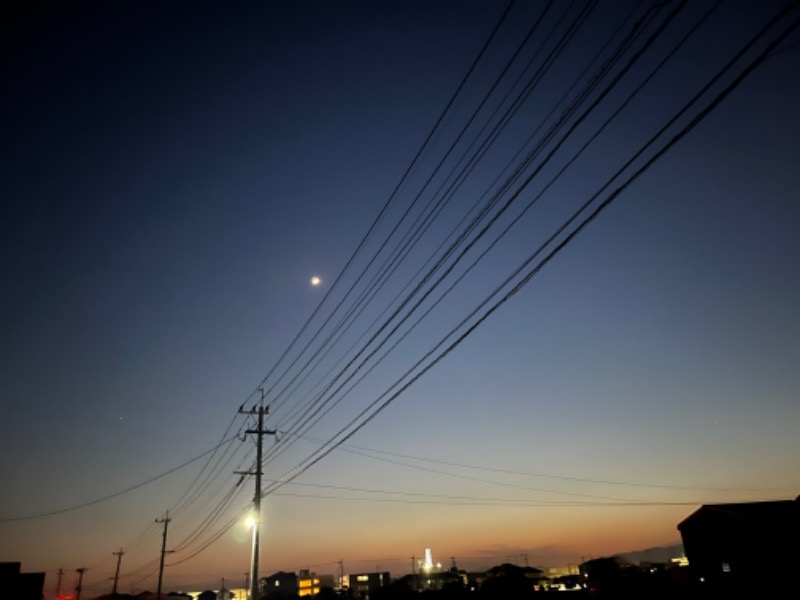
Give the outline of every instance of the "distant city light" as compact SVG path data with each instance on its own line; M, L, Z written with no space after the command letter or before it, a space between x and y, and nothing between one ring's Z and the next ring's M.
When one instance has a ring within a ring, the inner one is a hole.
M424 559L422 567L425 572L428 573L433 569L432 553L430 548L425 548L424 555Z

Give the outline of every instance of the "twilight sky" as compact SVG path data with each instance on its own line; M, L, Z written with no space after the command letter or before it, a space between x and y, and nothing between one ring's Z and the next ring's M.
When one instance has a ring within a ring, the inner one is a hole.
M461 0L371 2L85 2L24 9L3 18L2 272L0 561L21 561L24 571L47 571L46 591L53 594L60 567L68 589L83 566L85 597L109 591L118 551L123 548L121 591L155 590L162 528L155 520L170 516L164 591L243 582L250 562L249 531L243 523L252 500L255 452L254 422L238 409L269 405L265 443L261 574L306 568L326 573L386 570L402 575L429 545L437 561L473 570L509 561L547 567L680 541L675 525L703 503L795 498L800 491L800 369L800 235L800 102L798 6L782 14L785 2L572 2Z

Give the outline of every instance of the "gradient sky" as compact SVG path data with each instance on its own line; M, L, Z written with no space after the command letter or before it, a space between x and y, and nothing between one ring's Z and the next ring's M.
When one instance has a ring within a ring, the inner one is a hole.
M30 8L3 18L2 261L0 561L21 561L24 571L47 571L46 590L52 595L60 567L68 589L85 566L84 597L109 591L119 548L124 550L120 591L155 590L163 517L171 514L164 591L243 583L250 561L249 533L242 521L253 496L253 481L235 473L253 468L252 420L236 411L256 405L263 387L270 410L265 451L261 574L307 568L323 573L387 570L402 576L429 545L438 561L476 570L504 562L548 566L680 542L676 524L704 503L794 498L800 491L799 271L800 37L795 29L749 75L514 294L429 370L431 359L466 331L460 322L489 298L467 328L526 274L511 275L578 207L600 190L600 202L693 119L799 16L796 6L757 42L608 189L602 186L782 9L784 2L673 2L647 13L655 3L518 1L511 6L494 0L368 2L112 2ZM558 119L638 21L643 30L522 174L537 173L507 210L390 338L391 325L369 339L487 200ZM453 178L584 9L586 18L459 186ZM560 177L555 175L696 24L698 28ZM389 259L434 202L448 201L397 265ZM619 80L567 137L567 130L619 74ZM376 407L417 373L422 375L367 422ZM395 266L379 287L368 287L385 264ZM512 56L538 18L542 20L512 63ZM489 244L518 215L523 215L491 249Z

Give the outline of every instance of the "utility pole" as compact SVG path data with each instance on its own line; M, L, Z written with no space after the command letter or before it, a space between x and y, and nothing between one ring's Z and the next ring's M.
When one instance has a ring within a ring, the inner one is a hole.
M75 589L75 600L80 600L80 594L82 587L82 583L83 575L87 568L79 568L75 570L79 575L78 581L77 585Z
M245 434L255 434L257 438L257 452L255 470L255 481L253 527L252 561L251 570L251 600L259 600L259 539L261 520L261 507L262 489L261 484L263 439L263 435L275 435L275 430L264 430L264 417L268 412L268 407L263 407L264 395L264 388L259 388L261 395L259 406L246 411L241 406L238 412L257 415L257 430L246 430Z
M340 590L344 589L343 588L344 579L343 566L343 559L340 559L338 562L340 570L339 587Z
M157 600L161 600L162 596L161 595L163 574L165 554L167 553L166 548L167 535L168 525L171 521L168 515L168 510L164 519L156 519L155 523L163 523L164 527L162 541L162 546L161 550L159 572L157 590Z
M121 547L118 552L111 553L117 557L117 563L112 592L112 597L115 597L117 594L117 587L120 569L121 559L124 553Z
M62 577L63 575L63 569L59 567L58 573L58 577L56 587L56 599L58 599L60 595Z
M249 572L245 572L247 573L244 573L245 577L245 589L248 590L248 598L249 596L250 591L249 576Z

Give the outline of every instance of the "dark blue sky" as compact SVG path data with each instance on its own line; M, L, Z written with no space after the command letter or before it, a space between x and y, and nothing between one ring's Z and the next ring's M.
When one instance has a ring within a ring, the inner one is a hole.
M555 154L467 258L471 261L539 191L542 197L443 301L395 349L307 430L294 428L315 397L406 294L451 232L461 228L550 127L572 97L652 3L516 3L405 181L401 179L506 9L506 2L132 2L23 7L3 20L3 154L0 166L3 330L0 369L3 399L2 476L13 493L0 502L0 518L35 516L96 500L156 476L216 445L233 419L234 432L246 424L236 412L266 377L271 426L281 431L264 471L271 480L283 477L361 413L493 290L782 8L783 2L724 2L701 23L712 2L666 3L623 57L628 61L662 22L666 29L561 146L545 146ZM796 31L732 93L479 328L343 446L267 499L270 527L264 571L302 568L308 564L420 554L427 543L442 555L493 558L528 550L545 564L676 541L676 524L700 503L796 496L800 283L797 278L800 93ZM197 472L186 470L117 498L56 516L4 522L0 560L23 560L28 570L55 570L66 561L106 561L168 509L175 510L174 539L188 538L215 500L181 514L179 500ZM476 148L495 107L503 109L584 7L586 20L404 261L339 337L329 329L365 287L398 239L451 182L460 158ZM233 530L197 557L170 571L184 576L246 567L248 550ZM546 184L696 22L698 29L564 175ZM467 130L457 135L538 17L543 21ZM790 14L702 98L704 106L791 21ZM250 440L212 478L222 491L253 458ZM337 343L316 355L307 379L292 379L291 359L308 343L301 365L329 334ZM387 524L375 536L357 535L346 549L336 533L365 520ZM158 551L154 538L129 556L132 570ZM390 197L389 208L347 270L348 261ZM250 488L223 512L233 518L250 499ZM695 107L659 142L661 146L701 110ZM614 76L613 70L579 110L585 110ZM390 238L393 226L409 206L410 216ZM46 557L38 551L46 539L54 551ZM295 347L289 345L314 314ZM462 261L445 284L464 272Z

